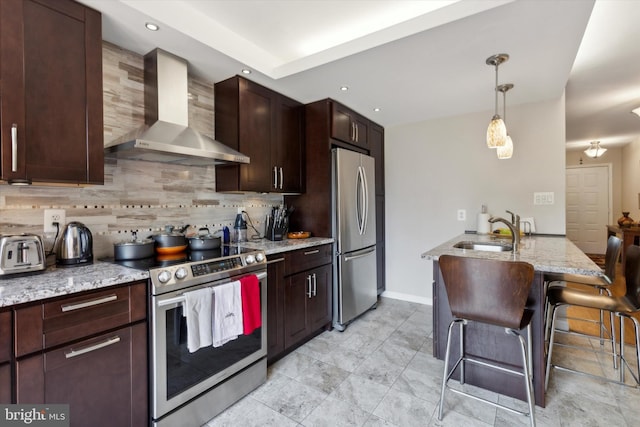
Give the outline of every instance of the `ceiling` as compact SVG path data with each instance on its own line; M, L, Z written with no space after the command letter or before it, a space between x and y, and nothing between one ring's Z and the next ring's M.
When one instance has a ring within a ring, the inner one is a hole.
M486 58L496 53L508 53L511 59L499 67L500 83L512 83L516 86L508 94L508 106L560 98L566 86L567 149L578 149L598 138L604 147L628 143L640 133L640 118L628 112L640 104L640 46L636 43L640 38L640 1L629 0L561 0L540 2L532 0L387 1L383 0L79 0L103 13L103 39L142 55L158 47L187 59L191 73L215 82L241 73L243 67L253 71L248 78L305 103L329 97L340 101L386 127L408 123L493 109L494 68L485 64ZM152 32L144 28L145 21L160 25L160 31Z

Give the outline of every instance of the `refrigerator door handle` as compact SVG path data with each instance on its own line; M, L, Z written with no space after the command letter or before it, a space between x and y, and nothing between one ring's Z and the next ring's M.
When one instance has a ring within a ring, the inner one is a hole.
M357 191L356 196L357 200L356 202L357 210L358 230L360 235L364 234L366 227L368 199L367 190L367 184L365 172L363 167L359 165L357 176Z
M345 256L344 260L345 262L361 258L369 255L373 252L375 251L375 247L373 247L365 251L359 251L355 254L353 255Z

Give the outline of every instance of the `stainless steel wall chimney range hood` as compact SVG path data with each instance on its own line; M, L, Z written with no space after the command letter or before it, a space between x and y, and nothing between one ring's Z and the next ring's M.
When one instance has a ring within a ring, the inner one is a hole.
M193 129L188 126L188 78L186 61L160 49L156 49L144 56L145 102L145 127L105 144L105 156L123 159L148 161L195 166L208 166L216 164L249 163L249 157Z

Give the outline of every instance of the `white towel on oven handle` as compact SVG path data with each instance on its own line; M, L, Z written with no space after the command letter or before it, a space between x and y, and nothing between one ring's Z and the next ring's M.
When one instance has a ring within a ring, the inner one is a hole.
M212 322L213 347L218 347L223 345L227 342L236 339L239 335L243 334L243 322L241 292L241 285L239 280L225 284L216 286L212 289L214 294L213 301L213 324Z
M212 288L209 287L184 293L185 302L183 308L183 313L186 317L187 331L187 347L190 353L192 353L203 347L212 345L213 340L211 324L212 320Z

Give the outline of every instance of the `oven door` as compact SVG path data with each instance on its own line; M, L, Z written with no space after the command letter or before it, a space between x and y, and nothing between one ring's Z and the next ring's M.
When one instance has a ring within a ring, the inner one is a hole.
M186 319L182 313L181 293L185 292L228 283L240 277L227 279L212 283L207 283L158 296L152 297L151 363L152 367L151 377L153 398L152 405L152 418L156 420L259 360L266 357L266 304L267 276L266 272L255 273L260 281L260 301L262 325L249 335L241 335L219 347L204 347L191 354L187 348Z

